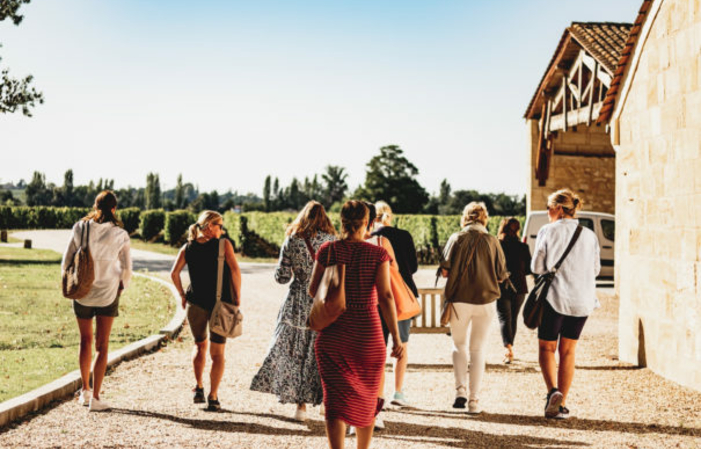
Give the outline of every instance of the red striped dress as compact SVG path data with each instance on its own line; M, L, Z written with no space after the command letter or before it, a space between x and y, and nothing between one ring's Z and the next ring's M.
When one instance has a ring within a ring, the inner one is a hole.
M385 362L386 352L378 309L378 299L376 287L376 276L380 264L391 259L384 248L364 242L343 241L328 242L321 246L317 254L317 261L325 266L339 262L346 265L346 310L332 325L321 331L316 341L315 351L322 382L327 420L340 419L350 425L363 428L371 425L377 412L379 385ZM328 260L330 245L334 245Z

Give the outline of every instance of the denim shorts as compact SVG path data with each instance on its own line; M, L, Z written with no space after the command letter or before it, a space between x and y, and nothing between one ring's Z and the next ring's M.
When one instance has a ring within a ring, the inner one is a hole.
M408 319L399 321L398 322L398 328L400 336L402 343L408 343L410 334L411 323L413 319ZM386 345L388 344L390 332L380 311L380 316L381 320L383 335Z
M84 306L80 304L75 299L73 302L73 309L76 317L82 319L91 319L96 316L114 317L118 317L119 299L119 294L112 304L102 307L96 307Z
M588 317L574 317L561 314L554 310L547 300L544 302L543 313L541 324L538 329L538 339L546 341L556 341L561 337L573 340L578 340Z

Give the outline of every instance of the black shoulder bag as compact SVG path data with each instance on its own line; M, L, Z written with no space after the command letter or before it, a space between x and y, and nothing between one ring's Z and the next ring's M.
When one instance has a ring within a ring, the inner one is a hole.
M540 326L543 314L544 303L546 299L550 286L557 272L579 237L583 228L579 224L565 251L553 269L537 277L534 287L529 294L523 309L523 317L525 326L531 329L535 329Z

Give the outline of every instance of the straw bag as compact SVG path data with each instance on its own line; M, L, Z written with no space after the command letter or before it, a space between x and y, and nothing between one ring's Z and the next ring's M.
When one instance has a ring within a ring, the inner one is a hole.
M211 314L209 326L211 331L221 336L229 338L234 338L242 335L242 324L243 316L237 305L221 301L225 258L225 247L226 239L221 238L219 242L218 270L217 281L216 302ZM230 289L232 299L236 295L230 277L226 282Z
M85 297L90 291L95 277L94 268L94 264L89 247L89 222L85 221L82 226L80 246L73 256L70 264L62 273L62 293L64 297L75 300Z
M332 324L346 309L345 284L345 265L337 262L335 265L327 265L319 284L308 320L309 327L313 330L320 331ZM327 264L330 263L331 253L339 242L334 242L330 244L327 259Z

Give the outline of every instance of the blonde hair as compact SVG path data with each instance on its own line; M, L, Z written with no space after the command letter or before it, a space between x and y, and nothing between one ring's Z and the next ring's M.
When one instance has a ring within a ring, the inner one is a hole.
M568 189L561 189L549 195L547 203L548 208L552 207L561 206L564 214L570 217L574 217L576 213L583 206L583 201L575 193Z
M328 234L335 235L336 231L322 204L313 200L308 202L295 219L286 229L286 236L296 235L303 238L313 238L317 232L323 232Z
M377 214L376 220L383 224L381 225L390 226L393 216L392 210L388 203L384 201L379 201L375 203L376 214Z
M353 200L348 200L343 206L341 210L341 235L343 239L347 239L363 227L363 222L368 219L369 213L368 207L361 201Z
M197 239L204 229L211 225L214 221L222 219L222 215L215 211L207 210L203 210L200 214L196 222L189 227L188 234L188 242L192 242L192 241Z
M472 202L465 206L461 220L461 226L463 227L473 222L478 222L485 226L487 225L488 221L488 213L487 208L484 202Z

